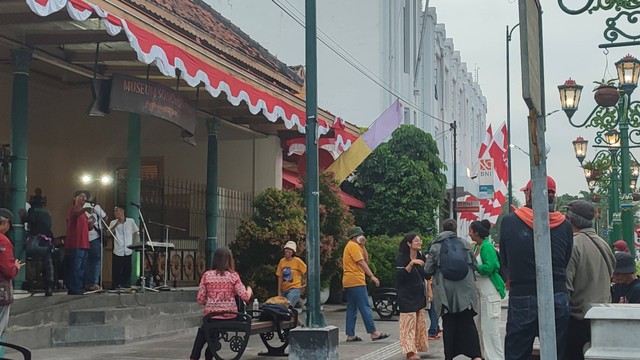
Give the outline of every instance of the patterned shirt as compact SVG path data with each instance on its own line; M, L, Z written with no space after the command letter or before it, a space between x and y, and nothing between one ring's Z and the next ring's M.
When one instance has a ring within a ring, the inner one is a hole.
M226 311L238 312L238 308L235 299L235 295L239 296L242 301L247 302L250 297L238 274L234 272L225 271L223 275L219 275L216 270L209 270L202 275L197 296L197 302L202 305L205 305L203 316L213 312ZM233 315L223 315L214 317L223 319L236 317Z

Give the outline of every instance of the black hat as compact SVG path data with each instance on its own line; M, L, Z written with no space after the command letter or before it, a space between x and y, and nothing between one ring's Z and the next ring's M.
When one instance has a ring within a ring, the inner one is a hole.
M636 274L636 267L634 258L631 254L623 252L619 252L615 254L616 264L615 268L614 273L621 274Z
M0 208L0 217L6 219L10 220L13 223L14 216L12 212L8 209L4 208Z
M576 200L569 202L566 206L567 209L580 216L587 220L593 220L595 213L595 207L590 203L586 201L582 200Z
M90 192L87 190L78 190L73 193L73 198L75 198L81 194L84 194L87 199L90 198Z

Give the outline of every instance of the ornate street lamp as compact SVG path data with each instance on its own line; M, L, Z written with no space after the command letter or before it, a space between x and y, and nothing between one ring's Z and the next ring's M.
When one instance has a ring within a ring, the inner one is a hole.
M640 73L640 61L631 55L627 55L617 62L615 64L618 74L618 79L620 88L627 94L631 94L637 86L638 82L638 77Z
M575 155L579 162L582 164L587 152L587 148L588 140L585 140L582 136L578 136L575 141L572 142L574 149ZM586 173L585 171L585 175L586 177Z
M630 182L630 187L631 191L635 191L637 183L637 179L632 179Z
M577 109L579 104L582 90L583 86L579 85L573 80L570 77L564 84L558 86L560 97L562 110L564 111L569 118L571 118Z
M588 179L588 187L591 192L593 192L595 189L597 182L598 181L594 179L590 179L589 181Z

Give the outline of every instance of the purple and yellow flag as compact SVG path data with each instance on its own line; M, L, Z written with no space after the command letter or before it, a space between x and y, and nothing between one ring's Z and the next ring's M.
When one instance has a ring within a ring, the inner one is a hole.
M401 101L397 100L380 115L368 130L352 143L352 145L343 153L326 169L335 173L335 178L340 182L345 180L372 152L372 151L391 135L393 131L399 127L403 120L403 107Z

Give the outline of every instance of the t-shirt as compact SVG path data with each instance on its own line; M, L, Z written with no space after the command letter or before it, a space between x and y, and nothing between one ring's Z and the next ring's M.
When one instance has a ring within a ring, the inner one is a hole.
M113 253L117 256L126 256L131 255L133 251L129 247L127 247L133 243L133 234L138 233L139 230L134 220L130 218L126 218L124 223L120 224L113 228L119 220L115 219L110 222L109 228L111 228L115 236L114 240L114 244Z
M277 276L282 278L282 282L281 289L284 292L289 290L293 288L302 288L302 276L307 272L307 266L299 257L295 256L289 261L285 258L282 258L279 262L276 272Z
M358 265L358 261L364 260L364 256L363 251L359 244L353 241L348 241L343 252L343 277L342 279L343 287L347 288L366 285L365 278L365 271Z
M99 239L101 235L99 231L95 230L97 229L101 231L103 226L102 225L102 221L99 219L104 219L107 215L105 211L100 207L97 203L93 208L93 212L85 212L87 218L90 225L89 235L89 241L93 241Z
M70 210L67 219L67 229L65 241L65 249L89 249L88 230L88 221L81 206L75 205Z

